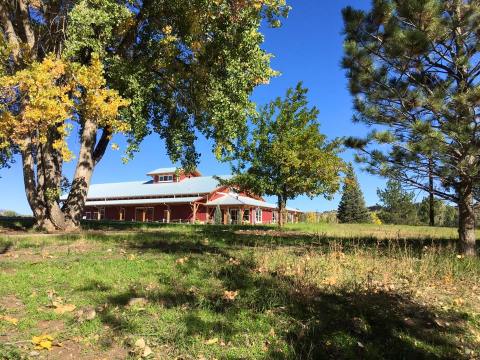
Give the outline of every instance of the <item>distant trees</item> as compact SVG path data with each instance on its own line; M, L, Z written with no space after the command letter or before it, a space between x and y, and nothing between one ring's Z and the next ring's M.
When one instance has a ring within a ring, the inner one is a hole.
M414 225L418 223L417 210L413 201L414 197L414 193L404 190L400 182L395 180L389 180L385 189L378 189L377 192L382 209L377 213L382 222L388 224L397 224Z
M303 194L312 197L322 195L327 198L331 197L338 189L340 184L340 172L344 166L344 162L338 157L339 147L338 142L328 142L325 135L320 133L317 117L319 112L315 107L309 109L306 95L308 90L299 82L295 88L290 88L283 99L279 97L262 108L257 115L252 118L252 133L239 147L240 151L233 166L234 178L228 182L234 184L245 190L258 194L276 195L280 214L278 223L280 227L284 224L286 215L285 211L287 201Z
M339 206L337 216L340 223L364 223L371 222L371 217L368 210L365 205L364 197L359 184L352 165L349 164L346 171L346 175L344 179L343 191Z
M477 0L451 1L425 0L383 0L373 2L371 11L356 10L350 7L343 9L345 28L345 53L343 65L347 72L350 91L354 97L355 120L370 125L379 125L380 129L374 131L365 139L349 139L348 144L359 150L359 160L365 162L371 172L399 180L403 183L425 191L437 197L458 205L459 215L459 250L463 255L476 256L475 235L474 190L480 179L480 128L479 124L480 104L480 58L478 54L480 43L480 7Z
M215 209L214 216L214 224L217 225L221 225L223 222L222 216L222 212L219 205L217 205Z

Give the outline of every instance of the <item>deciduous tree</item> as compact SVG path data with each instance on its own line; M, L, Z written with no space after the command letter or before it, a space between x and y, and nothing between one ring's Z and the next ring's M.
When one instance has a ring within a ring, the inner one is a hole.
M0 164L6 166L18 153L22 160L27 197L38 225L49 230L76 228L79 224L93 170L104 154L115 133L126 133L129 141L126 157L131 157L144 137L154 131L165 139L170 159L190 169L199 160L195 148L196 130L211 139L217 156L224 157L232 150L237 138L246 133L246 120L255 108L249 97L255 86L267 82L275 73L270 67L270 55L260 48L264 38L258 29L264 18L274 26L279 26L279 17L287 15L288 9L284 0L145 0L141 1L121 0L5 0L0 2ZM76 160L76 172L68 185L64 180L61 166L68 160ZM80 150L74 155L68 147L68 138L78 133ZM67 198L60 202L61 189L66 190Z
M480 95L479 87L480 75L480 61L478 54L480 27L480 3L476 0L381 0L374 1L370 11L356 10L350 7L343 10L345 26L345 55L343 64L350 82L350 90L354 97L355 119L369 125L380 125L365 139L350 139L348 144L359 149L359 160L364 161L372 172L396 179L443 199L459 204L459 249L464 255L476 255L474 221L474 186L480 179L479 113Z
M338 189L340 182L339 172L345 167L342 161L338 156L339 147L337 142L328 142L325 135L320 134L317 108L308 108L307 91L300 82L295 88L289 88L284 99L278 98L271 102L260 110L258 115L252 118L252 133L248 140L238 147L241 151L237 155L237 163L233 166L235 177L228 182L246 190L257 194L277 196L279 214L279 226L283 226L286 216L285 210L287 201L300 195L305 194L311 197L322 195L329 199Z

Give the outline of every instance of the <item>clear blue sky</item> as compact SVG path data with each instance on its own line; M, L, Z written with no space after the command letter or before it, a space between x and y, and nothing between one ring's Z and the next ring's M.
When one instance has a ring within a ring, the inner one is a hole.
M370 4L370 0L306 0L291 0L292 11L280 29L263 28L265 36L265 49L275 55L271 66L282 73L280 77L273 79L270 84L257 88L253 95L253 100L259 104L263 104L278 96L282 96L288 87L293 86L301 79L310 90L308 100L320 110L319 119L322 125L322 131L330 138L348 135L362 135L367 131L363 126L351 123L352 103L348 90L344 72L340 67L342 52L342 27L341 10L344 6L351 5L355 7L367 8ZM155 134L145 140L134 160L125 165L121 161L122 151L109 150L96 169L93 178L93 183L139 180L146 179L145 174L151 169L172 165L166 155L164 144ZM20 160L9 169L0 170L0 209L11 209L24 214L29 214L30 210L25 197ZM205 175L217 175L229 173L229 165L218 163L211 152L211 143L199 138L198 147L202 154L198 169ZM291 201L289 205L305 210L321 211L334 209L338 206L339 195L331 202L321 198L310 199L304 196ZM358 177L368 205L377 203L376 188L385 185L383 180L360 171L356 165ZM73 171L73 164L66 164L66 175L71 175ZM352 152L347 152L342 155L345 160L352 160ZM125 143L121 137L114 140L123 148ZM72 149L78 150L78 144L72 144Z

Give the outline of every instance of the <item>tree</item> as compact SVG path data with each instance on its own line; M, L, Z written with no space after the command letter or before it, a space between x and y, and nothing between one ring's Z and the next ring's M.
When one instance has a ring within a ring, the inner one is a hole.
M384 190L378 189L377 192L382 208L378 214L379 217L383 223L392 224L416 225L418 221L417 216L417 212L414 202L413 204L414 193L404 190L400 182L393 180L389 180L385 189Z
M221 225L223 222L222 216L222 212L219 205L217 205L215 209L214 216L214 224L217 225Z
M343 168L343 162L338 156L339 149L338 142L327 142L325 135L320 133L317 119L318 111L315 107L308 109L307 90L299 82L296 87L288 89L284 99L279 97L262 108L258 115L251 119L253 128L250 137L238 146L237 161L233 168L235 176L227 182L255 194L265 194L277 197L279 216L278 225L282 227L286 218L286 201L302 194L312 197L322 195L328 198L338 190L340 181L339 173Z
M154 131L166 140L168 154L172 161L181 163L184 168L193 168L199 156L195 148L196 130L211 139L218 158L223 158L232 150L237 138L246 133L246 120L255 108L249 97L254 88L276 74L270 67L270 55L261 49L263 37L258 28L264 18L273 26L278 26L280 16L286 16L289 9L284 0L234 0L230 1L202 0L155 1L107 0L52 1L4 0L0 4L0 166L7 166L17 155L21 156L27 198L39 227L50 230L76 228L79 224L93 170L103 156L115 133L127 134L129 142L125 159L132 157L143 138ZM77 161L73 180L66 182L62 170L64 161ZM68 148L69 138L78 133L80 149L76 155ZM62 190L68 195L64 202L59 200Z
M365 203L361 189L354 171L353 167L350 163L347 168L346 175L344 181L342 197L338 209L337 217L341 223L368 223L372 221L368 210L365 205Z
M480 61L477 50L479 45L480 7L477 0L456 1L422 0L382 0L373 2L372 9L368 12L347 7L343 11L345 26L345 52L343 66L347 71L350 90L354 97L355 119L371 126L378 125L382 128L375 130L365 139L348 139L347 144L359 150L358 160L365 162L371 172L396 179L407 185L423 190L439 198L458 204L459 214L459 249L461 253L472 256L476 255L474 223L474 186L480 179L479 113L480 95L478 88L480 77Z

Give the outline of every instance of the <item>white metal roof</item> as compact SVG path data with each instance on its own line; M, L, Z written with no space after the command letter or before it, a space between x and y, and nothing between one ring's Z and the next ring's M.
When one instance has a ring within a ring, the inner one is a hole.
M272 204L259 200L239 195L232 193L228 193L223 196L212 201L207 202L206 205L210 206L223 205L233 205L231 206L240 205L244 205L258 207L271 208L275 209L276 205Z
M170 167L168 168L159 168L151 171L146 174L149 175L162 174L169 173L175 173L177 170L178 169L174 167Z
M115 183L97 184L90 185L87 198L91 200L114 198L128 198L137 197L160 196L172 196L180 195L184 197L189 195L198 197L199 194L206 194L211 192L219 187L219 182L212 176L203 176L184 179L178 182L167 182L153 183L153 181L143 181ZM231 176L221 176L221 178L227 179Z
M186 203L190 203L200 199L199 197L181 197L177 198L143 199L129 199L119 200L87 201L85 206L96 206L117 205L158 205L163 204Z
M232 193L228 193L223 196L212 201L206 203L206 205L211 206L223 205L224 206L248 206L265 208L276 209L278 208L278 206L270 203L252 198L239 195ZM289 207L285 207L287 211L296 212L302 212L298 209Z

